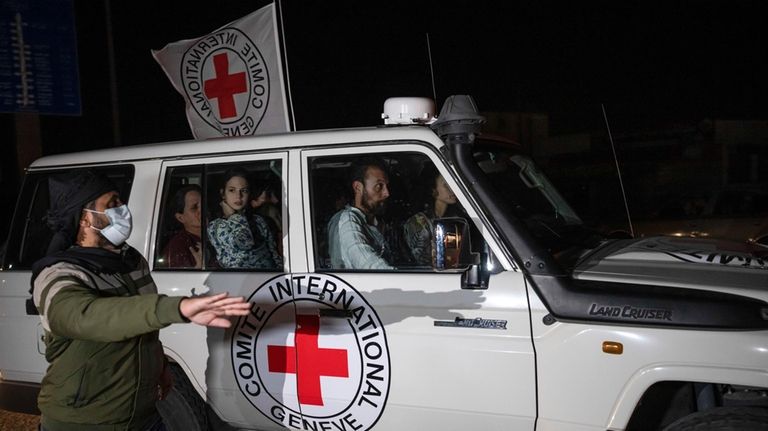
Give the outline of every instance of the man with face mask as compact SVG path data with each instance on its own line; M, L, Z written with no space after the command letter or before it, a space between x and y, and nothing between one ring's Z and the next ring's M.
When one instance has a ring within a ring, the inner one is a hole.
M329 252L332 268L337 269L394 269L389 263L390 251L384 237L378 228L378 220L376 216L382 213L389 195L389 181L384 164L376 159L364 159L353 166L350 179L353 195L353 205L348 205L335 214L328 223Z
M225 294L190 298L159 295L150 274L147 262L138 251L125 243L132 230L131 214L110 179L91 171L77 171L53 177L48 181L51 201L47 224L56 232L48 250L48 255L33 265L32 294L45 331L46 359L50 364L43 379L38 399L42 429L50 431L99 430L159 431L165 429L155 407L155 402L165 397L171 387L170 373L158 336L160 329L174 323L192 322L203 326L230 327L228 317L247 315L250 305L241 298L229 297Z

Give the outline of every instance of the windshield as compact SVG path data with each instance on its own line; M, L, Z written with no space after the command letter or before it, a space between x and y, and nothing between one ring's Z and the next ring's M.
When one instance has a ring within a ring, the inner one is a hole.
M530 158L508 148L480 145L474 149L474 160L488 178L497 196L508 204L515 216L524 222L534 236L560 261L566 255L578 255L585 250L596 247L604 238L585 226L581 219L546 176Z

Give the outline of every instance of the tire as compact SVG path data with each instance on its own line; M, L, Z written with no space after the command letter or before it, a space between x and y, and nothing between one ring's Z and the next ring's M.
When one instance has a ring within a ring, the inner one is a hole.
M768 431L768 408L756 407L721 407L688 415L672 423L663 430L665 431Z
M169 364L173 380L173 386L167 397L163 400L157 403L157 408L168 431L209 431L206 412L206 404L193 387L180 367L174 364Z

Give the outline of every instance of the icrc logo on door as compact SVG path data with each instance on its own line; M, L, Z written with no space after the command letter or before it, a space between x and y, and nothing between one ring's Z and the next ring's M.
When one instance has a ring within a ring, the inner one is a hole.
M233 371L241 391L253 406L270 419L286 427L325 430L337 429L358 431L371 428L381 416L387 400L390 382L390 362L384 327L375 311L354 288L339 278L324 274L295 274L275 277L255 290L249 298L252 308L250 314L239 319L233 333L231 348Z
M266 113L269 97L269 71L262 55L258 48L245 33L236 28L224 28L202 39L190 47L183 55L181 70L182 84L188 98L198 116L212 127L229 136L250 135L256 129Z

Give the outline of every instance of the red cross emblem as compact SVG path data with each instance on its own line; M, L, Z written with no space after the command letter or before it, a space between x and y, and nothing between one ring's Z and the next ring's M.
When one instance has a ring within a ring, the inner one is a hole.
M328 429L369 430L377 423L387 404L390 386L390 359L384 324L362 294L341 278L326 273L280 274L266 281L254 290L247 300L253 305L250 315L240 317L232 334L230 351L233 375L243 397L266 418L283 428ZM343 310L353 312L353 317L344 319L320 318L320 310ZM328 295L317 295L321 290Z
M246 73L242 72L231 74L229 72L229 66L228 53L215 54L213 58L215 73L214 78L204 81L204 93L208 99L217 99L220 117L222 119L235 117L237 113L234 96L236 94L247 92L246 79Z
M268 366L270 372L296 374L298 383L298 399L300 404L323 406L320 377L324 376L349 378L347 350L343 349L322 348L318 347L319 316L313 315L297 315L297 322L298 328L295 335L295 346L282 346L268 345ZM297 370L297 359L300 364Z

